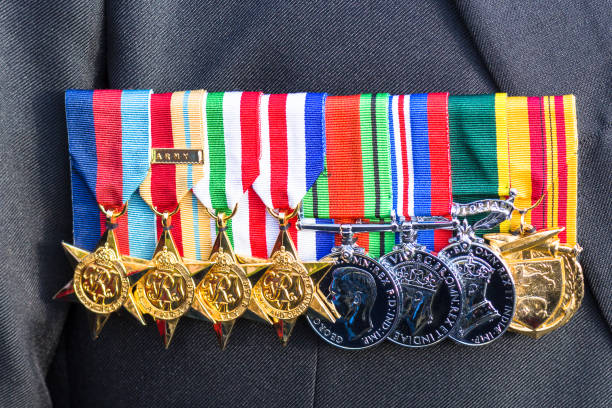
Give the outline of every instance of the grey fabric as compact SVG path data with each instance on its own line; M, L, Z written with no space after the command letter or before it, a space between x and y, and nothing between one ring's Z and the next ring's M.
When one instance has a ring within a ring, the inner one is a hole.
M460 2L457 7L444 1L406 2L337 1L333 2L190 1L28 2L13 0L0 3L0 152L0 207L5 217L0 245L0 275L5 279L0 287L0 406L159 406L365 406L372 405L405 406L606 406L612 391L610 336L610 279L606 262L611 256L606 240L610 231L610 61L609 4L593 2L507 2L494 8L489 1ZM341 94L375 91L402 93L445 90L454 93L487 93L500 89L515 94L573 93L577 94L580 136L580 234L586 278L597 299L588 291L581 311L565 328L538 341L511 334L487 347L471 349L448 342L425 350L405 350L389 343L361 353L337 350L320 341L303 321L298 325L288 347L282 349L270 328L240 320L225 352L218 350L210 325L183 319L169 351L164 350L153 325L143 328L127 316L113 316L96 342L89 340L84 310L49 300L71 274L58 242L70 238L70 205L68 167L62 91L70 87L152 88L158 91L204 88L211 90L320 91Z
M28 1L0 1L0 169L0 210L3 215L0 243L0 355L0 407L50 406L50 394L45 378L54 355L68 308L51 300L54 292L66 282L66 262L58 243L71 238L71 211L67 141L63 105L63 91L69 87L93 88L106 85L99 78L104 69L103 2L69 0L58 4Z

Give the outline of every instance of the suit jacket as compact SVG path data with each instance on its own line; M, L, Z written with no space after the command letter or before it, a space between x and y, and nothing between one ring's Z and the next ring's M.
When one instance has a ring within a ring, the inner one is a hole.
M3 219L0 240L0 349L0 406L126 406L296 407L325 406L606 406L612 390L610 334L612 311L610 260L612 157L611 64L610 2L569 0L492 2L484 0L460 1L284 1L131 1L73 0L46 2L8 0L0 3L0 208ZM404 93L446 91L457 94L504 91L514 95L576 94L579 129L579 237L587 289L582 308L568 325L538 341L510 333L487 347L467 348L448 342L423 350L408 350L389 343L359 352L338 351L325 343L301 320L288 347L282 348L269 328L245 320L238 323L227 351L220 351L209 328L201 322L182 320L170 350L164 350L153 325L143 328L126 316L112 316L97 342L90 341L84 309L51 300L52 294L72 276L59 242L71 239L69 164L62 92L68 88L152 88L159 92L188 89L231 90L262 90L266 92L325 91L335 95L368 92Z

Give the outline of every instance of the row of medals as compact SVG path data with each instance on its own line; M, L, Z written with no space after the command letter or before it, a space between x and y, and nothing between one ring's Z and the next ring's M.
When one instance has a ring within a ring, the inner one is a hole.
M334 231L342 233L342 244L318 262L301 262L288 232L289 216L279 216L280 232L269 260L247 258L235 254L225 231L227 216L217 215L218 234L209 261L199 261L181 258L173 242L169 214L162 214L163 232L151 261L120 255L113 229L118 214L107 212L107 230L92 253L64 243L75 270L73 280L57 294L57 298L69 299L72 294L88 309L93 338L97 337L110 314L123 307L144 325L146 313L156 320L167 348L181 316L205 319L212 322L221 347L225 347L236 319L242 316L272 324L282 343L286 344L298 317L305 314L314 331L331 345L347 349L360 349L374 346L387 339L405 347L426 347L449 337L464 345L483 345L497 339L508 329L537 338L564 325L578 309L583 295L583 277L577 258L579 247L570 248L560 245L558 235L563 229L535 231L522 225L516 232L485 234L488 244L473 233L477 229L488 229L509 217L514 209L510 200L485 200L456 207L463 216L492 211L486 218L474 224L451 222L456 236L436 255L416 243L416 230L449 227L448 223L426 220L386 224L318 225L299 223L301 228ZM377 262L355 244L354 232L390 230L400 233L401 243Z

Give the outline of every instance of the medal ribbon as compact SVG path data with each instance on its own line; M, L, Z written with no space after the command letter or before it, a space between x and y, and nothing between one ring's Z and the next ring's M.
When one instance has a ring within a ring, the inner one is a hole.
M232 242L236 253L263 258L269 258L279 232L279 221L268 213L265 204L251 186L239 203L237 214L233 218L232 229L234 238ZM306 230L297 230L294 223L290 223L289 232L297 248L299 257L303 261L315 261L329 254L335 244L334 233ZM334 224L332 219L303 219L302 222L307 222L321 224Z
M415 216L439 216L450 217L452 204L449 132L448 123L448 93L391 96L390 102L391 167L392 171L393 207L397 215L410 219ZM418 242L432 251L437 251L446 245L451 235L450 231L438 230L440 231L419 231Z
M325 144L324 111L326 94L297 93L295 94L280 94L266 95L262 96L260 113L262 153L260 161L260 174L252 186L267 207L285 212L296 208L322 171L324 166Z
M508 118L511 186L519 191L515 203L518 207L527 208L544 196L542 202L526 215L526 222L532 224L538 229L558 227L566 227L559 235L561 242L573 246L576 242L577 171L577 151L578 145L575 106L575 99L573 95L559 96L529 97L508 97ZM512 221L513 229L519 226L519 218L515 216Z
M483 95L449 96L449 119L452 173L452 184L453 198L458 202L465 202L477 199L505 197L509 195L509 173L508 142L506 116L506 94L496 94L492 95Z
M454 202L464 203L485 198L506 198L509 194L510 183L509 170L508 134L506 113L507 95L500 93L488 95L475 95L449 96L448 105L449 112L450 150L452 178L452 193ZM509 222L505 221L498 227L502 231L508 231Z
M347 222L390 219L392 206L391 165L389 127L389 94L365 94L348 96L331 96L327 98L325 120L327 153L325 170L317 180L303 200L304 216L315 219L317 223L329 223L325 219L333 219L338 223ZM395 238L386 238L385 234L372 234L362 233L356 235L358 245L364 248L373 256L378 256L383 248L393 248ZM330 234L317 231L316 238L310 241L316 241L316 255L327 254L332 246ZM335 242L339 244L339 237L335 236Z
M327 98L325 123L326 133L326 169L317 180L304 199L304 215L310 218L329 218L341 220L372 219L381 219L390 217L392 203L388 111L388 94L365 94L348 96L331 96Z
M214 237L211 231L211 219L206 210L191 190L196 183L202 179L204 170L202 164L191 163L183 165L176 165L177 177L186 180L188 190L180 202L180 215L183 251L183 257L200 260L208 259L212 248L212 241ZM172 130L175 148L188 149L203 149L204 132L203 121L203 107L206 96L205 90L178 92L173 94L171 106L172 116Z
M193 193L204 206L213 211L229 214L240 201L244 199L245 192L252 184L259 174L260 136L259 109L261 93L255 92L221 92L207 94L204 112L204 164L204 177L193 187ZM233 225L237 225L240 229L250 213L240 210L242 206L248 207L248 200L243 206L242 202L238 207L239 213L228 221L226 233L234 245ZM241 230L238 235L249 237L249 231ZM211 220L211 230L216 230L215 221Z
M172 217L173 237L176 245L182 256L199 259L206 259L211 251L210 220L205 210L198 202L189 190L204 177L204 165L195 163L153 163L149 173L139 188L143 201L161 212L172 212L180 202L180 210ZM193 149L204 150L202 109L207 94L204 90L157 94L153 94L151 100L151 132L153 149ZM161 233L161 220L157 221L158 238Z
M240 254L266 258L270 255L279 232L278 221L266 211L266 206L281 211L287 212L296 207L322 171L324 165L325 145L324 111L326 94L306 93L262 95L260 113L262 153L260 160L260 175L241 200L233 225L235 250ZM295 222L290 223L289 232L300 254L305 254L310 261L316 258L315 232L309 231L296 231Z
M240 200L245 192L253 183L259 174L260 135L259 112L260 92L220 92L207 94L205 106L205 129L204 176L193 188L194 193L204 206L212 210L229 214Z
M151 90L67 90L65 98L67 123L72 172L72 182L74 233L75 245L88 250L93 249L105 228L105 217L99 209L97 203L101 204L106 209L118 210L129 200L147 174L149 163L150 129L149 111ZM137 238L137 231L128 228L129 218L138 221L138 212L129 208L126 214L118 219L117 239L121 252L125 254L129 253L132 240Z

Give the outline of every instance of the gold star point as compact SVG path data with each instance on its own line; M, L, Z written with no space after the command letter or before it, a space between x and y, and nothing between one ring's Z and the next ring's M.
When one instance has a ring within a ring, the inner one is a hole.
M209 262L205 262L183 259L177 249L169 229L164 229L157 244L151 260L144 260L133 257L124 257L124 262L136 271L138 279L132 286L130 292L136 311L150 315L155 320L157 328L166 349L168 348L172 340L181 317L186 314L191 306L194 295L193 291L195 286L191 277L208 267ZM179 275L185 283L186 293L182 294L184 302L172 306L169 310L159 305L152 303L145 291L144 286L149 272L167 274L167 270Z
M192 309L196 312L195 316L213 322L213 328L220 346L223 350L227 346L230 335L237 319L242 316L271 324L272 322L251 297L245 310L241 313L234 315L223 312L214 304L202 298L203 283L209 273L214 270L215 265L225 273L233 268L238 267L238 274L246 278L249 282L242 282L242 278L238 277L242 284L248 284L251 289L260 276L270 263L266 261L262 262L253 258L242 257L235 254L233 248L225 230L221 229L218 233L212 249L209 261L198 261L195 269L199 269L198 273L203 275L197 285L196 294ZM230 293L240 298L244 293Z

